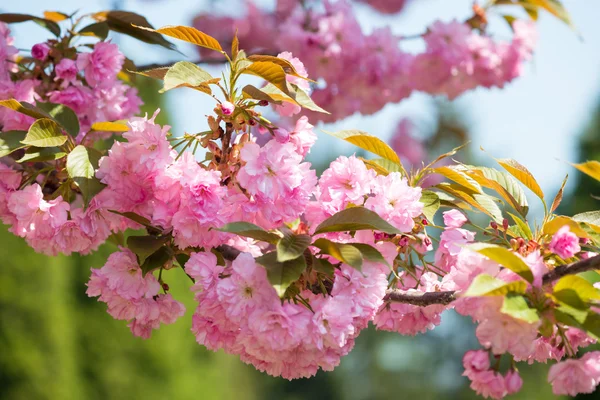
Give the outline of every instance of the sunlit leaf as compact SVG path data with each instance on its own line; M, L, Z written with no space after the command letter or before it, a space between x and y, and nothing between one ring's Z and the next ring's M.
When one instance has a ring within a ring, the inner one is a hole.
M537 310L530 308L526 301L524 297L520 295L507 295L504 299L500 312L504 314L509 315L514 318L522 320L531 323L537 322L540 318Z
M40 162L57 160L64 157L68 154L56 147L49 147L43 148L29 147L22 157L17 161L18 163L29 162Z
M283 102L272 97L267 93L266 93L252 85L246 85L242 90L243 94L245 98L249 98L257 100L262 100L267 101L272 104L276 104L278 105Z
M254 75L260 77L273 85L284 93L289 94L285 72L281 66L272 62L259 61L251 64L242 70L241 73Z
M211 36L204 33L193 27L181 26L166 26L155 30L149 27L141 26L137 26L139 24L134 24L137 28L147 31L159 33L163 35L171 37L202 47L224 53L220 45L216 39Z
M532 239L533 237L532 231L526 221L523 220L517 216L509 212L508 213L524 235L523 237L527 239Z
M569 226L570 231L577 235L578 237L587 238L589 237L587 233L580 226L578 222L569 217L565 216L556 216L551 220L547 221L544 225L542 229L542 233L546 235L553 235L560 229L565 225Z
M401 161L395 151L381 139L364 132L356 130L344 130L346 131L330 132L325 131L325 133L353 144L374 154L378 155L399 165L401 165Z
M484 243L476 243L468 246L468 248L483 255L514 272L529 282L533 282L533 274L527 264L519 256L507 249L494 244Z
M104 189L105 185L100 182L95 176L95 170L98 166L100 155L98 151L94 149L89 149L82 145L78 145L70 152L67 158L66 168L70 178L78 185L86 204L97 194Z
M79 120L77 116L73 110L67 106L62 104L58 104L47 102L37 102L37 107L43 110L47 113L67 131L71 136L75 138L79 133L80 127Z
M67 141L68 137L64 135L60 126L54 120L46 118L42 118L37 120L31 125L25 138L22 142L24 144L39 147L54 147L63 145Z
M465 173L449 166L442 166L442 167L433 168L432 172L439 174L456 183L474 192L478 193L482 193L482 189L479 183Z
M311 80L307 78L300 75L291 62L287 60L282 58L269 55L251 55L246 58L253 62L271 62L276 64L282 67L284 71L287 75L291 75L302 79Z
M356 247L350 244L341 243L337 243L324 238L318 238L312 245L320 249L322 253L330 255L336 259L360 271L363 263L363 257L361 251Z
M44 18L51 21L56 22L60 22L69 18L70 17L66 14L56 11L44 11Z
M0 106L5 107L23 114L37 119L50 117L47 113L32 105L28 103L24 102L20 102L16 100L12 99L6 100L0 100Z
M550 211L553 212L557 209L561 202L563 198L563 196L564 188L566 184L568 179L568 175L566 175L557 194L554 199L551 206Z
M255 261L266 269L269 282L275 289L279 297L283 297L288 287L298 279L306 269L306 262L303 256L284 262L277 261L277 252L271 252L259 257Z
M600 162L594 160L592 161L587 161L583 163L577 164L572 164L573 166L582 172L595 179L596 180L600 181Z
M522 165L516 161L512 159L497 159L496 161L504 168L514 177L522 183L528 188L545 203L543 191L531 173Z
M427 219L428 221L433 222L435 214L438 210L441 204L440 199L436 193L428 190L423 190L421 196L420 201L424 206L423 210L423 214Z
M510 175L503 171L499 171L495 169L486 167L469 167L468 174L482 186L496 191L502 198L522 216L526 216L529 208L525 193L521 185Z
M110 132L126 132L130 129L127 124L123 122L110 122L97 122L92 124L91 130L95 131Z
M175 88L184 87L188 87L210 94L212 93L208 84L214 82L214 78L207 72L195 64L187 61L180 61L169 68L164 76L164 86L160 92L162 93Z
M503 296L509 293L513 293L524 294L527 289L527 283L523 281L518 281L506 282L487 274L481 274L476 276L467 290L461 296L468 297L491 296Z
M276 246L277 261L282 262L289 261L301 256L308 247L312 240L311 236L303 234L294 234L289 231L285 231L282 238L278 242Z

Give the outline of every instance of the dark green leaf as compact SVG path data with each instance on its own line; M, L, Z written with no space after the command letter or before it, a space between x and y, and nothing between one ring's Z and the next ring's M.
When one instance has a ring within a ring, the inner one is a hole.
M283 237L278 242L276 247L277 253L277 259L279 262L283 262L291 260L301 256L308 247L312 240L311 236L303 234L294 234L289 231L285 231Z
M146 259L156 252L164 245L169 241L170 237L168 236L159 237L153 236L131 236L127 238L127 246L131 251L135 253L138 259L138 262L141 266L146 260Z
M376 213L363 207L353 207L341 211L335 214L321 223L315 230L315 234L330 232L338 232L364 230L373 230L391 234L400 234L402 232L384 220Z
M312 268L316 271L324 274L328 276L333 276L335 269L335 267L327 260L323 258L319 258L313 255L312 260Z
M102 40L106 39L109 33L109 25L105 22L98 22L89 25L83 28L77 32L78 35L87 36L94 36Z
M78 136L80 128L78 117L72 109L62 104L60 104L37 102L37 107L45 111L57 122L74 138Z
M156 44L172 50L176 48L174 44L166 40L163 36L158 33L140 28L139 27L153 28L146 18L136 13L125 11L113 10L115 11L105 11L94 14L92 17L99 22L106 22L110 30L130 36L144 42L152 44Z
M277 252L270 252L255 259L257 263L265 267L269 281L276 291L279 296L283 297L287 288L299 278L306 268L306 262L303 256L284 262L277 261Z
M43 148L29 147L21 159L17 160L18 163L29 162L40 162L56 160L60 159L66 156L68 154L57 148Z
M154 253L147 258L141 266L142 272L144 276L149 272L162 267L170 261L173 257L172 251L167 247L161 247Z
M48 19L42 18L27 14L9 13L0 14L0 21L7 23L19 23L28 21L32 21L43 27L48 30L56 36L60 36L61 29L57 23Z
M251 223L240 221L242 222L235 222L227 224L217 230L230 233L236 234L240 236L249 237L258 240L267 242L272 244L276 244L279 241L280 237L274 233L268 232L256 225Z
M21 142L26 137L27 132L23 131L18 131L15 130L11 131L0 132L0 157L6 156L10 154L14 151L26 147Z

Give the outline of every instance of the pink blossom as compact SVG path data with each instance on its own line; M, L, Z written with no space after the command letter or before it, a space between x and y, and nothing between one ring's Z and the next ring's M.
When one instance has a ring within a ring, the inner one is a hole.
M232 103L228 101L225 101L220 104L220 107L223 114L224 115L228 116L232 114L235 109L235 105Z
M186 273L196 280L196 283L191 290L199 290L203 289L207 290L213 287L218 281L220 272L223 272L223 268L217 265L217 258L212 252L200 252L196 253L192 253L189 260L185 265L185 269Z
M305 116L303 116L297 120L294 129L290 134L290 140L296 147L296 152L304 157L309 153L311 148L317 140L317 135L312 131L313 126L308 122L308 118Z
M444 211L443 216L444 224L449 228L459 228L463 226L468 220L466 216L461 212L457 210L453 209L454 210Z
M97 42L92 52L88 53L78 53L77 64L78 69L84 71L86 82L93 87L109 82L113 82L117 74L121 69L125 59L124 55L120 52L117 45L109 42Z
M38 43L33 46L31 52L33 58L35 58L39 60L45 60L48 56L50 49L50 47L45 43Z
M550 250L556 254L563 259L567 259L572 257L581 250L579 243L579 238L575 234L571 232L569 226L565 225L558 230L553 236L549 246Z
M526 359L535 351L534 342L537 337L539 322L535 323L530 323L499 312L495 313L489 313L486 318L481 321L476 330L476 335L479 341L483 346L490 347L495 354L500 354L508 352L514 355L516 359Z
M548 380L552 385L554 395L564 395L575 396L580 393L592 393L600 382L600 352L596 351L585 354L581 359L569 359L559 362L551 367L548 376Z
M523 381L519 374L517 370L510 370L505 377L505 382L507 394L513 394L519 392L522 386Z
M76 61L67 58L63 58L55 67L55 71L56 75L55 80L62 79L64 83L75 83L77 80L78 69L77 68Z

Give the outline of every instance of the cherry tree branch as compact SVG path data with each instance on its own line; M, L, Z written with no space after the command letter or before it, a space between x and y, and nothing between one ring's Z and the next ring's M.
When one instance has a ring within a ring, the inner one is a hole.
M441 305L447 305L456 300L458 296L456 291L425 292L407 291L396 289L388 289L384 298L384 301L396 302L415 305L422 307L438 304ZM595 256L566 265L559 266L545 274L542 279L543 284L548 284L566 275L570 275L597 269L600 269L600 255ZM237 249L228 245L219 245L216 249L221 252L224 258L231 261L235 259L241 252Z

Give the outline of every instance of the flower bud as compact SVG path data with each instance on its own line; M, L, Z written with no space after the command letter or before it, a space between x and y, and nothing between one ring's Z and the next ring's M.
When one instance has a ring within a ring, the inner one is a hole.
M494 221L493 220L490 224L490 227L495 230L499 229L498 228L498 224Z
M235 105L230 102L226 101L225 101L220 104L220 107L223 115L231 115L235 109Z
M258 104L260 106L266 106L270 103L266 100L260 100Z
M504 230L508 230L509 224L509 222L505 217L502 222L502 225Z
M38 43L33 46L31 51L32 57L37 59L40 60L45 60L47 57L49 53L50 48L49 47L46 43Z
M522 379L519 374L517 370L510 370L505 377L505 383L508 394L513 394L517 392L521 389L523 383Z

